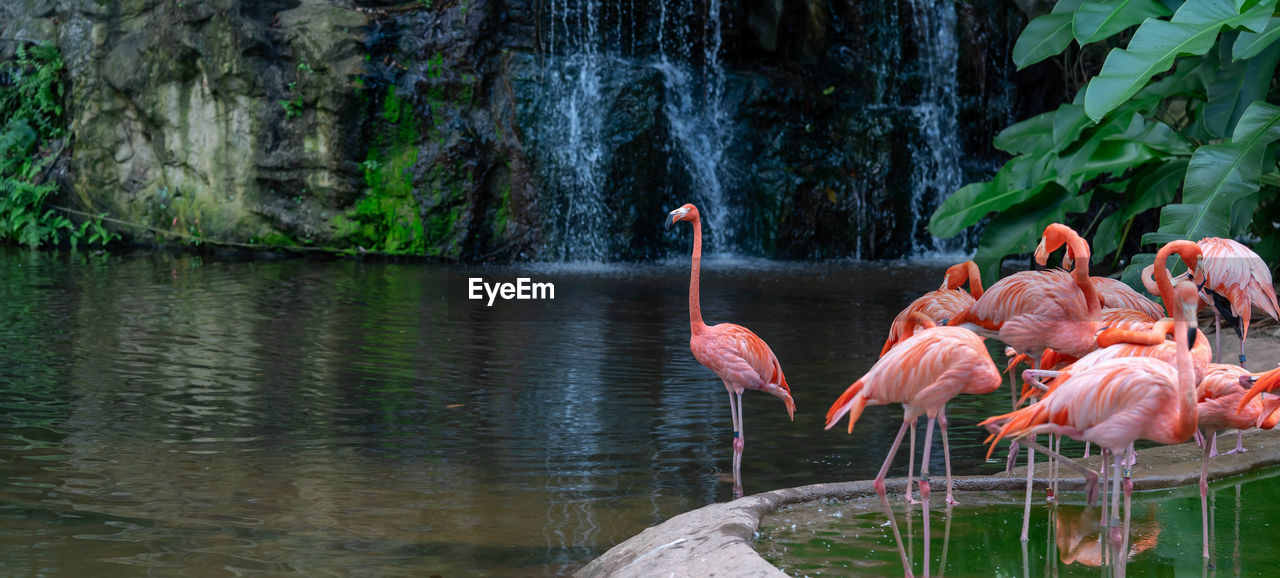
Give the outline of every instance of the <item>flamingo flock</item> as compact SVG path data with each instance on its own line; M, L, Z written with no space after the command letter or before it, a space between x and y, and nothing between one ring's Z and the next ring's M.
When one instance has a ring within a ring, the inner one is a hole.
M838 396L825 415L828 430L847 416L850 434L867 405L901 404L904 418L872 486L891 517L884 480L906 433L911 431L913 455L915 424L922 415L927 421L918 478L928 529L929 465L934 424L940 427L946 471L946 504L954 504L945 405L959 394L987 394L1000 388L1003 379L987 349L986 339L1002 342L1010 354L1032 366L1021 374L1023 386L1014 385L1011 411L982 420L992 452L1003 438L1011 441L1011 462L1019 445L1028 448L1027 489L1022 538L1026 542L1034 451L1049 455L1054 478L1058 462L1076 469L1086 478L1086 501L1093 506L1099 481L1112 484L1109 501L1103 492L1103 516L1110 501L1108 552L1127 552L1119 515L1121 487L1126 514L1132 486L1128 466L1135 462L1134 441L1179 444L1195 438L1204 446L1200 480L1203 530L1202 555L1209 558L1209 529L1206 504L1208 463L1217 454L1215 432L1228 429L1273 428L1280 420L1280 381L1280 368L1257 374L1245 369L1244 343L1254 307L1280 321L1280 312L1268 266L1247 247L1227 239L1182 240L1165 244L1143 276L1146 288L1163 301L1163 307L1117 280L1089 275L1090 246L1079 234L1063 224L1051 224L1044 230L1033 257L1041 267L1057 249L1066 248L1061 268L1023 271L1004 277L984 290L976 265L969 261L948 268L941 286L911 302L893 321L877 362ZM759 390L782 399L792 420L796 406L776 355L762 339L744 327L729 323L706 326L700 311L701 220L696 206L687 204L669 213L666 225L690 221L694 234L689 298L690 346L695 358L719 377L731 397L734 497L742 496L741 459L745 443L742 419L742 396L745 390ZM1212 357L1221 347L1219 334L1214 348L1197 326L1197 310L1212 307L1219 329L1224 321L1240 337L1239 365L1214 363ZM1104 465L1098 473L1060 454L1060 436L1100 446ZM1171 276L1168 260L1176 255L1187 268L1185 275ZM915 469L912 455L905 498L911 504ZM1036 442L1036 435L1049 435L1048 448Z

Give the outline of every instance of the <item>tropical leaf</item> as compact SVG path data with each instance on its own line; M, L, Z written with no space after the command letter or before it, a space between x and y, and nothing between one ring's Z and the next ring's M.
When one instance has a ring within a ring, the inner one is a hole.
M1049 111L1012 125L1001 131L995 138L993 143L996 148L1014 155L1044 153L1052 144L1053 129L1057 119L1057 111Z
M1207 87L1207 98L1201 117L1207 132L1217 139L1232 133L1236 123L1247 107L1252 103L1266 98L1277 66L1280 62L1280 45L1273 45L1253 57L1246 60L1233 62L1224 54L1221 60L1222 66ZM1229 46L1224 43L1223 47L1224 53Z
M1153 76L1169 70L1178 56L1186 54L1203 55L1214 46L1220 30L1225 26L1245 28L1252 31L1258 31L1265 27L1277 0L1267 0L1240 14L1231 0L1187 0L1174 14L1170 20L1148 19L1138 28L1126 49L1115 49L1110 52L1100 73L1091 80L1085 90L1085 109L1090 118L1099 121L1141 90Z
M1272 17L1268 22L1263 30L1257 32L1245 31L1241 32L1232 46L1232 58L1237 61L1251 58L1275 43L1280 37L1280 17Z
M1261 185L1262 166L1267 146L1280 138L1280 106L1258 101L1246 109L1237 124L1231 141L1199 147L1191 158L1185 178L1182 203L1166 206L1161 212L1159 231L1145 235L1142 242L1161 244L1176 239L1196 240L1208 236L1231 237L1243 231L1233 230L1231 212L1237 202L1247 196L1256 195Z
M1032 20L1019 36L1014 45L1012 56L1014 63L1021 69L1060 53L1067 48L1073 38L1073 14L1083 0L1060 0L1049 14L1042 15Z
M1167 16L1172 13L1164 5L1154 0L1107 0L1099 2L1088 2L1079 6L1073 14L1073 33L1076 40L1081 46L1106 39L1130 27L1141 23L1148 18Z

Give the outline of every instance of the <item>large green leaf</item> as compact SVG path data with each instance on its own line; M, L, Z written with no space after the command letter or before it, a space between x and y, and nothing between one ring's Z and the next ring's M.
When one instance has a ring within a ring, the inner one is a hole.
M1237 124L1231 141L1200 147L1191 158L1184 183L1182 204L1166 206L1161 212L1159 231L1145 235L1142 242L1161 244L1176 239L1196 240L1208 236L1231 237L1241 232L1232 228L1231 210L1239 200L1250 195L1256 195L1261 185L1262 166L1267 146L1280 138L1280 107L1264 102L1256 102L1247 108Z
M1280 17L1272 17L1268 22L1263 30L1256 32L1242 31L1237 38L1232 47L1232 59L1237 60L1248 59L1260 53L1280 39Z
M1068 46L1073 38L1073 14L1083 0L1060 0L1049 14L1042 15L1029 22L1017 39L1014 46L1012 56L1014 63L1021 69L1063 52Z
M1148 18L1167 16L1172 13L1164 5L1154 0L1106 0L1098 2L1087 2L1076 8L1073 19L1073 35L1081 46L1108 38L1130 27L1141 23Z
M1248 106L1254 102L1266 99L1277 65L1280 61L1280 45L1273 45L1248 60L1232 62L1225 54L1221 57L1222 66L1207 87L1207 99L1201 117L1209 134L1217 139L1233 133L1235 124ZM1224 51L1229 47L1224 43Z
M1053 143L1052 138L1057 116L1057 111L1049 111L1012 125L1001 131L995 138L993 143L996 148L1014 155L1030 153L1035 154L1044 154Z
M1154 76L1169 70L1178 56L1186 54L1203 55L1213 47L1220 31L1224 26L1241 27L1257 32L1265 26L1277 0L1266 0L1242 14L1237 12L1233 0L1187 0L1169 20L1147 19L1137 30L1126 49L1115 49L1110 52L1100 73L1092 79L1086 87L1085 106L1086 113L1097 122L1137 93Z

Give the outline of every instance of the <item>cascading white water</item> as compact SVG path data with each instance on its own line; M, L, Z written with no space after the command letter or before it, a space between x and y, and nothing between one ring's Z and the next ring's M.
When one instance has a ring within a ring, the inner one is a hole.
M742 239L771 209L745 202L761 194L797 198L826 190L835 209L854 212L848 227L857 239L850 249L855 256L949 254L964 250L963 240L936 240L925 229L933 209L962 184L964 151L957 124L957 16L954 0L919 0L867 9L865 60L849 61L840 87L863 86L869 93L822 92L844 102L836 117L850 120L838 129L865 136L863 154L822 156L822 145L807 144L815 157L774 153L778 149L759 148L737 132L744 123L728 95L731 78L724 67L724 33L735 18L721 0L676 0L642 4L629 0L548 0L539 66L529 132L539 174L539 208L543 216L543 257L561 261L600 261L638 253L633 243L642 234L632 225L638 208L620 199L676 194L671 202L690 200L703 209L706 253L725 255L761 246L756 239ZM824 171L866 176L846 197L810 179ZM798 175L790 182L772 182L773 188L760 190L757 170ZM794 101L794 119L806 118L811 102ZM774 154L757 164L756 156L743 161L743 152ZM784 128L775 141L785 147L792 134ZM768 91L748 90L742 98L751 99ZM804 125L806 132L822 131L825 127ZM660 207L644 206L645 215Z
M666 95L664 110L683 167L693 179L693 193L708 226L706 236L706 252L710 254L733 254L735 212L726 199L726 181L728 177L725 154L732 141L731 116L724 101L725 73L720 63L721 35L720 1L713 0L707 3L706 25L698 32L703 48L700 68L689 48L693 43L689 32L680 24L672 25L672 35L668 38L665 3L659 21L659 53L655 67L662 73ZM684 9L691 11L698 10L693 0L688 0Z
M544 111L538 131L550 145L544 148L551 157L544 167L550 223L546 231L550 238L546 244L549 255L560 260L596 261L608 258L608 245L602 232L608 226L604 203L605 185L602 170L609 153L602 138L603 116L601 112L607 105L601 95L602 69L605 65L598 27L599 3L595 0L553 0L550 4L551 28L544 72L544 99L550 105Z
M919 103L912 108L922 139L912 149L912 230L918 232L924 229L934 209L948 196L964 184L960 163L963 154L956 122L957 106L957 73L956 14L954 0L912 0L915 37L918 47L920 76L924 84ZM961 238L937 239L929 235L913 234L911 254L916 255L960 252L963 248ZM923 236L931 241L925 245L917 241Z

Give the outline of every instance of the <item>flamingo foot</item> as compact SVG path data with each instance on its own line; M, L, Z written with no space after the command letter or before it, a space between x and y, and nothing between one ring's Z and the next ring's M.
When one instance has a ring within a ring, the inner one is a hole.
M1051 504L1056 502L1056 497L1053 488L1046 488L1046 502Z
M949 491L946 497L946 504L950 506L954 506L960 503L954 499L953 495Z
M883 497L886 493L886 488L885 483L883 478L876 478L873 483L873 487L877 494Z

